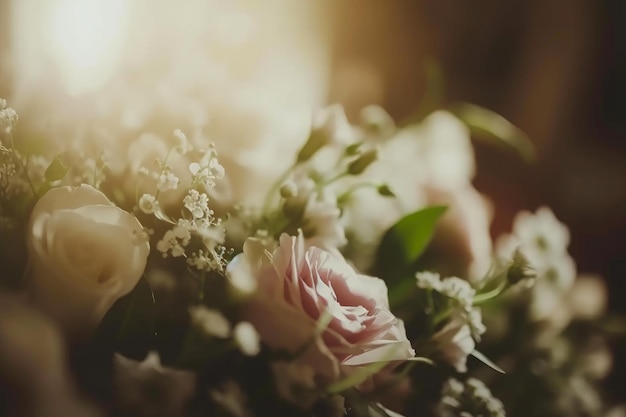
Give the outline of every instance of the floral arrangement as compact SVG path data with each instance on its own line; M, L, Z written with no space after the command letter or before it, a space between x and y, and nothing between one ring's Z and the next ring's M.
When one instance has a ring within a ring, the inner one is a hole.
M0 381L10 389L0 405L0 415L236 416L489 416L520 415L605 415L608 411L597 385L610 369L601 281L594 277L579 277L567 249L570 233L548 208L518 214L511 233L492 242L489 230L492 206L471 184L475 169L470 130L517 138L518 130L499 116L467 104L452 111L436 110L399 127L380 107L365 107L357 124L349 123L341 106L330 106L313 114L310 132L295 152L276 152L268 162L286 168L268 184L245 170L200 132L140 132L119 148L104 141L94 149L82 142L72 145L20 140L17 112L0 101L0 228L1 238ZM261 199L248 198L239 191L252 188ZM511 142L526 152L525 142Z

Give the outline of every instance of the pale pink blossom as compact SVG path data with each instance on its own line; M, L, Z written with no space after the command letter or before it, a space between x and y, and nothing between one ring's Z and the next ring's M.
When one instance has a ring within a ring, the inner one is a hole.
M381 279L358 274L342 257L315 247L307 247L301 234L297 237L284 234L280 237L279 246L272 252L260 251L259 245L244 244L244 253L237 256L229 265L227 271L229 276L250 272L257 282L256 291L248 300L243 313L244 319L254 325L266 345L275 350L284 350L294 353L302 349L300 361L313 369L318 381L330 382L358 367L381 361L399 361L414 357L414 352L406 336L403 322L390 313L386 285ZM320 337L315 337L318 321L323 321L326 315L330 315L330 321L325 329L319 330Z

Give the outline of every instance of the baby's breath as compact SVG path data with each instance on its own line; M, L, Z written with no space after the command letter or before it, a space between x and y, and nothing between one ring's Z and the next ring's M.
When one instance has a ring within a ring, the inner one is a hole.
M160 210L159 203L153 195L149 194L143 194L141 198L139 199L138 206L141 211L147 214L152 214Z
M469 327L474 340L479 341L481 336L486 330L482 320L481 310L472 304L475 295L475 291L468 282L457 277L449 277L442 279L439 274L431 272L425 271L416 274L417 284L418 288L426 289L438 294L448 300L441 308L444 310L434 312L436 316L450 317L454 316L462 318Z

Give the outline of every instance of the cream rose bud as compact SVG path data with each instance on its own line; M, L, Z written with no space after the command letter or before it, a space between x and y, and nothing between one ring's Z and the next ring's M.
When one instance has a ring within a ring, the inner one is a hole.
M88 185L82 185L77 187L67 187L53 188L40 198L32 211L27 238L29 261L31 266L28 287L32 300L55 319L69 333L84 332L96 327L108 310L117 299L131 291L137 283L145 269L150 248L147 239L142 238L142 226L135 217L117 207L101 192Z

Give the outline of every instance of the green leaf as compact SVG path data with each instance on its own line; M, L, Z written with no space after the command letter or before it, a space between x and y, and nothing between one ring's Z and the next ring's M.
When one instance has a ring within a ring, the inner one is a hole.
M388 296L390 307L393 309L397 307L406 301L414 297L417 290L415 274L411 274L404 278L397 280L394 286L390 287L388 292Z
M520 154L522 158L528 162L532 162L535 158L535 152L534 145L526 134L502 116L492 111L477 105L466 103L460 103L449 106L448 110L454 114L469 127L473 135L478 139L483 139L502 144L515 150Z
M47 168L45 172L45 179L49 182L56 181L62 179L66 175L68 171L68 167L62 162L59 156L55 156L51 163Z
M404 272L416 261L427 247L433 237L436 227L437 222L445 212L448 207L442 206L432 206L412 213L404 217L388 230L384 236L379 247L377 255L377 269L383 277Z
M483 354L477 350L475 349L471 354L471 355L499 373L505 374L507 373Z

